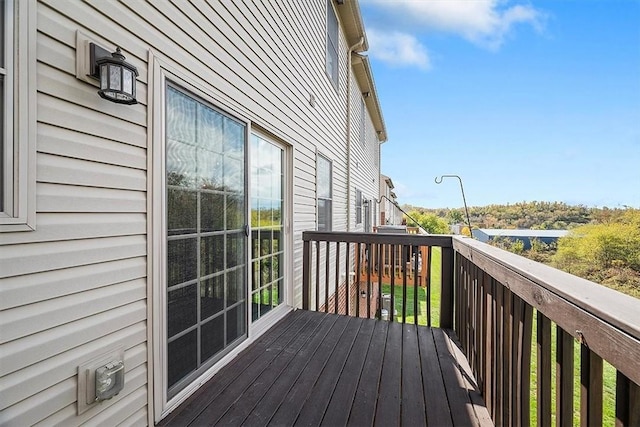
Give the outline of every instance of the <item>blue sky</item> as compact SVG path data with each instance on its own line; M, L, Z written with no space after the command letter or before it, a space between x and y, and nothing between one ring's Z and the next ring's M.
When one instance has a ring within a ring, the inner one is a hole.
M457 180L447 179L438 186L433 178L445 174L458 174L463 180L468 205L475 206L533 201L558 201L589 206L640 207L640 0L562 0L550 1L484 0L361 0L360 4L369 43L369 55L389 137L382 149L382 172L392 178L399 202L426 207L462 207L462 198Z

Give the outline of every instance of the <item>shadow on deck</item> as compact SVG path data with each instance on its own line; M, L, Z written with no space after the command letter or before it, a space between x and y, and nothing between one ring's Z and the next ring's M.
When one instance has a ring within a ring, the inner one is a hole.
M164 426L211 425L327 425L331 426L350 425L410 426L435 425L493 425L467 362L457 345L454 333L449 330L300 310L289 314L242 353L159 424Z

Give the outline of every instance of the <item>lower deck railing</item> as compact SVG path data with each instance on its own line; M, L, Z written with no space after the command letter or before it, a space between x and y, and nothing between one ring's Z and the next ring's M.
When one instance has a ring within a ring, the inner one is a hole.
M303 308L362 317L376 317L395 321L438 326L455 330L473 371L495 425L573 425L601 425L603 420L620 425L640 425L640 300L471 239L454 236L304 232Z

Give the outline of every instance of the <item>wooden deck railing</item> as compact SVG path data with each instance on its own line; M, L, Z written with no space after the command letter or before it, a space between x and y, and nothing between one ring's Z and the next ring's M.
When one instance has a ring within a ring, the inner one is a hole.
M403 287L399 302L391 291L389 320L405 322L407 311L419 312L418 289L410 279L420 277L417 253L423 253L422 268L428 270L425 281L417 284L425 287L426 324L431 325L432 317L430 304L432 291L440 285L439 327L454 329L471 366L495 425L530 425L535 417L538 425L571 425L578 420L583 426L602 425L604 411L610 407L616 425L640 426L640 300L471 239L454 236L304 232L303 308L366 317L381 317L383 305L382 285ZM399 267L399 274L384 275L383 253L388 253L390 265ZM440 268L441 283L431 283L431 268ZM434 249L441 251L441 262L437 265L431 262ZM612 399L603 401L603 388L611 389ZM608 379L602 373L615 368L615 380ZM394 319L393 310L401 300L400 314ZM604 368L603 361L609 362L614 368ZM413 316L413 322L418 324L418 316ZM580 391L573 391L577 382ZM414 307L406 307L409 300Z

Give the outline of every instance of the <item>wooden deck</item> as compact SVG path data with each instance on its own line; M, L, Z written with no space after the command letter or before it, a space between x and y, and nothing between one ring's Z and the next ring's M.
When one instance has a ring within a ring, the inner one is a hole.
M406 426L493 425L479 393L466 360L456 345L452 331L300 310L291 313L242 353L160 423L167 426L238 425L256 426L267 425L325 425L330 426L353 425Z

